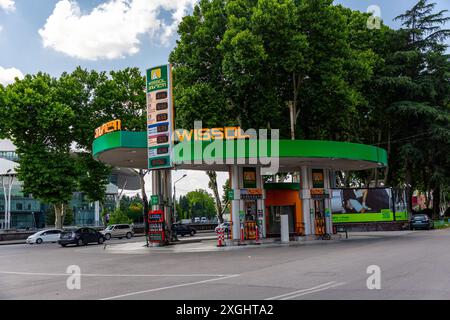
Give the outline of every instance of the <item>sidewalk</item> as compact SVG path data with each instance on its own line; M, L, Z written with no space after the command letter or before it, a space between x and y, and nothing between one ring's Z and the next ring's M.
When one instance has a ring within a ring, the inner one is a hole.
M22 239L20 240L12 240L0 241L0 246L3 245L7 245L22 244L26 244L26 239Z
M183 237L179 236L178 239L179 239L179 243L188 243L199 242L205 240L212 240L217 238L217 236L215 235L202 235L202 233L209 233L205 231L203 232L198 232L196 236L192 237L187 236ZM10 240L0 241L0 246L5 245L26 244L26 239L19 239L17 240ZM144 234L135 234L134 238L144 237Z

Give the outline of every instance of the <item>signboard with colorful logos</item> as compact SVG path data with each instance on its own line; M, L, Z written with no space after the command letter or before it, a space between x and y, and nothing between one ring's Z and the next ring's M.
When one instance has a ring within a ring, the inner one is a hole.
M147 103L147 127L148 149L148 167L150 170L157 169L172 168L172 155L173 143L172 139L173 125L172 78L171 67L169 64L148 69L146 73Z
M254 188L249 188L247 189L240 189L240 199L245 200L253 200L262 199L263 193L262 189Z

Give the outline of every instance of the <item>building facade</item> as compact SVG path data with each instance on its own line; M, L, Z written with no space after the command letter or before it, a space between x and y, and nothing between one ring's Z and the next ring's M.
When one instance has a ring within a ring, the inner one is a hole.
M47 216L51 210L51 206L33 198L33 196L23 192L22 183L15 174L8 177L4 175L5 181L9 182L12 181L11 189L6 188L6 195L10 195L10 229L35 229L44 228L47 223ZM73 218L72 225L97 225L102 224L100 213L101 208L98 203L89 202L84 194L80 192L74 192L72 199L69 204L73 214ZM119 178L118 174L114 173L109 177L104 204L104 208L109 211L113 211L115 209L119 192L118 182ZM0 140L0 159L4 159L16 162L18 159L15 146L8 140ZM5 229L5 216L6 212L5 197L5 189L0 183L0 229Z

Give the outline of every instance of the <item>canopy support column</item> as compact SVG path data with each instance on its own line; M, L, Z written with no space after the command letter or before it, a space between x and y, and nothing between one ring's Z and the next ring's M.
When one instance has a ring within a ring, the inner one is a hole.
M236 240L240 239L240 197L238 196L239 192L239 167L236 165L231 165L231 187L234 192L234 196L231 204L232 208L232 240Z
M312 182L311 181L311 176L309 173L309 168L304 165L301 169L301 181L300 196L302 200L302 211L304 226L304 232L306 236L314 234L314 231L312 231L313 226L314 228L314 223L313 219L314 219L311 208L311 201L310 190Z

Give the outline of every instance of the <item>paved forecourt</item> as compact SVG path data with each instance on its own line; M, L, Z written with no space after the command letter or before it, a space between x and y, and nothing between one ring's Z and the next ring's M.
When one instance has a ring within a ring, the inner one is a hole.
M284 246L260 248L247 247L236 250L221 251L173 252L150 250L141 254L122 254L98 245L64 248L51 244L39 246L12 245L0 247L0 299L200 299L342 299L450 299L450 281L447 267L450 262L450 254L446 245L450 239L450 232L446 230L426 231L358 234L350 235L349 240L312 242L294 246ZM381 290L368 290L366 284L368 276L367 268L370 264L381 267ZM80 289L69 290L66 285L70 276L66 273L68 266L78 266L82 272ZM189 247L193 248L200 244L184 244Z

